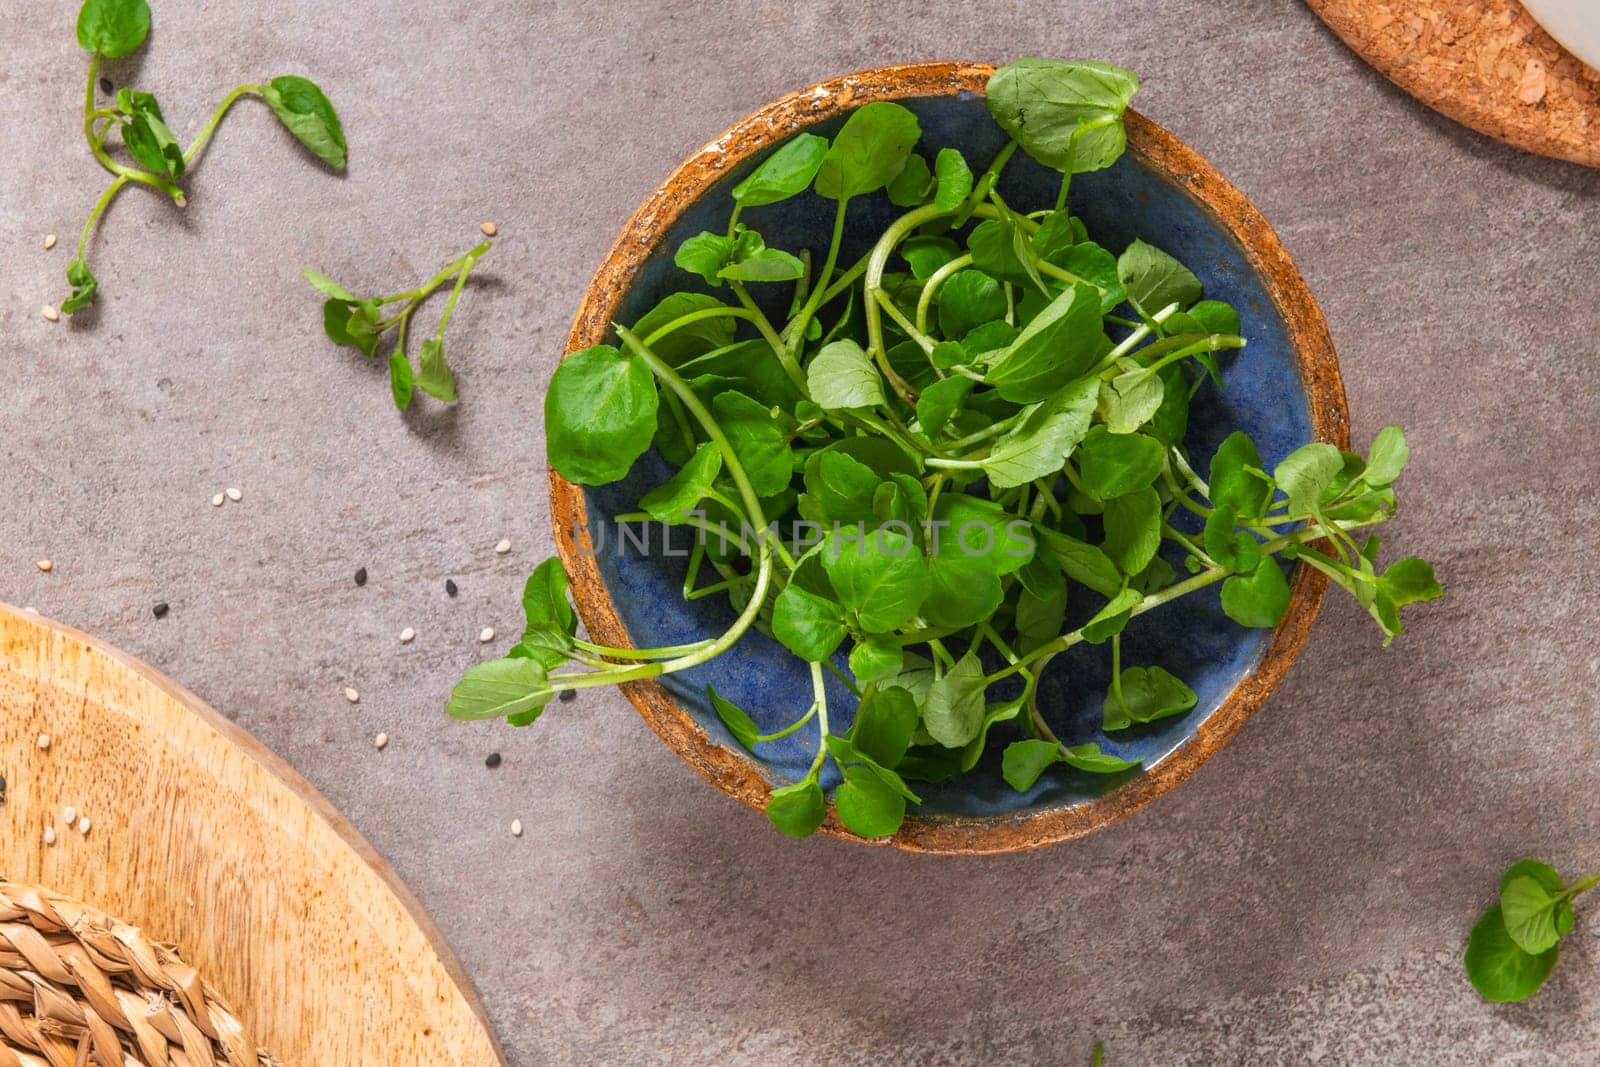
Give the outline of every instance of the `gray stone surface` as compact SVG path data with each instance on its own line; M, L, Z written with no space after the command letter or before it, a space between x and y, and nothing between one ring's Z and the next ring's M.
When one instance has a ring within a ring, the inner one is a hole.
M1600 865L1595 542L1600 173L1521 154L1450 124L1391 88L1289 0L947 4L413 3L158 3L150 47L108 74L156 90L185 140L229 86L289 69L314 74L340 107L353 151L345 179L311 165L256 103L234 114L195 173L185 213L135 189L116 204L94 248L105 295L91 324L47 324L76 229L104 182L77 135L84 63L61 3L0 33L0 297L0 597L98 634L172 674L282 754L351 817L430 909L479 988L513 1062L1080 1062L1104 1038L1111 1063L1572 1063L1600 1056L1600 924L1584 919L1549 990L1520 1008L1480 1003L1458 970L1464 935L1507 861L1537 852L1570 873ZM1352 603L1331 598L1304 655L1263 712L1191 781L1144 813L1089 840L1028 856L961 861L781 837L686 769L615 693L591 693L527 731L448 723L439 708L486 625L515 628L520 577L550 550L538 402L584 283L628 213L681 157L759 103L818 78L891 60L1036 53L1105 57L1145 76L1138 105L1214 161L1272 219L1323 305L1342 358L1357 440L1403 421L1415 455L1394 540L1437 561L1450 591L1388 652ZM485 218L503 230L452 330L463 404L395 415L380 368L324 342L301 266L374 287L407 285L471 244ZM207 498L233 484L245 500L214 510Z

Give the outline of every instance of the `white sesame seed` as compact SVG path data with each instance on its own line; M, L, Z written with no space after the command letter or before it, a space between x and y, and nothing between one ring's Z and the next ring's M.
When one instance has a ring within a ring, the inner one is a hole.
M495 631L493 627L484 627L480 633L479 637L480 643L487 643L493 640L495 636Z
M511 832L514 837L518 837L522 836L523 830L523 825L520 819L514 819L511 824Z
M37 739L37 747L41 750L47 750L50 748L52 741L51 735L47 733L40 733Z
M497 226L492 222L484 222L479 227L481 232L487 236L492 237L497 234Z
M229 500L235 502L239 502L242 498L242 491L235 487L230 487L226 489L226 495Z
M52 249L57 242L57 234L50 233L45 236L42 247L46 250Z
M53 845L56 839L56 835L53 826L47 825L44 830L43 837L44 843L48 846Z
M48 559L41 559L36 562L36 566L42 573L50 573L53 569L53 562Z
M29 605L24 607L24 612L31 614L38 615L39 611L36 606Z
M344 688L344 695L349 703L354 704L359 703L360 696L357 690L351 687Z
M81 835L88 835L91 825L91 820L86 816L82 816L77 823L77 828Z
M55 323L60 320L60 312L54 305L44 305L41 311L42 318Z
M225 497L223 493L217 492L211 499L212 506L217 507L221 507L225 501Z
M382 750L388 745L389 738L386 732L379 732L374 739L374 747L378 750Z
M410 627L406 627L400 632L399 639L402 644L407 644L413 641L416 637L416 633L414 629Z
M503 539L495 545L495 552L502 555L507 554L512 550L512 542L508 539Z
M64 822L69 825L76 821L77 817L77 811L73 806L69 805L63 808L62 817Z

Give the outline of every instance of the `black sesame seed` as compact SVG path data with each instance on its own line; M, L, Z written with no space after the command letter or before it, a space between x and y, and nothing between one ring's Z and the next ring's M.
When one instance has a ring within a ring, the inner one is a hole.
M99 87L103 93L110 94L114 91L114 86L110 79L102 76L99 80Z
M455 597L458 592L458 588L455 582L448 578L445 583L445 590L448 596Z
M155 604L152 611L155 618L159 619L165 617L169 611L169 605L165 602Z
M567 689L560 691L558 699L563 702L569 702L577 699L577 694L575 690Z
M502 763L502 757L500 753L495 752L488 755L485 760L485 766L491 769L496 768Z
M366 567L361 567L355 572L354 581L357 586L363 586L367 583L368 575Z

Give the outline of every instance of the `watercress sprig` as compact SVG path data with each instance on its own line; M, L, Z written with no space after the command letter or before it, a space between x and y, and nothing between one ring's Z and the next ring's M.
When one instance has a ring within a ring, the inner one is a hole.
M83 136L93 156L113 177L109 185L95 203L81 231L75 256L66 269L71 293L61 304L61 310L71 315L94 302L99 283L88 267L88 243L97 223L119 192L131 183L149 186L165 194L180 208L188 203L180 182L206 147L222 120L235 103L248 96L259 96L293 135L327 165L339 172L346 167L346 146L338 116L322 91L313 82L296 75L279 76L265 83L239 85L225 96L187 149L183 148L169 127L155 95L125 87L103 105L96 98L101 61L127 56L142 46L150 31L151 17L146 0L85 0L77 20L78 43L91 55L87 73L83 112ZM114 131L136 166L114 159L105 145Z
M1522 1001L1536 992L1548 977L1559 959L1559 942L1572 931L1575 922L1574 899L1600 884L1600 871L1565 885L1555 868L1530 858L1511 865L1501 878L1498 901L1486 911L1472 929L1463 960L1470 982L1486 1000L1505 1002Z
M1408 446L1397 426L1380 431L1365 457L1314 441L1268 465L1246 433L1228 435L1200 472L1186 441L1191 395L1223 384L1222 360L1246 344L1237 309L1205 295L1199 278L1173 256L1141 239L1116 253L1095 242L1069 202L1072 175L1110 167L1125 149L1124 112L1139 82L1131 72L1100 64L1028 59L1000 69L989 82L988 109L1013 139L977 174L957 147L921 156L915 112L881 100L854 110L831 140L807 132L782 144L734 187L727 228L690 236L675 251L686 285L604 343L572 354L557 368L544 402L549 463L570 482L595 486L621 480L651 447L679 469L616 520L662 522L692 535L683 596L726 595L735 616L719 636L659 649L608 648L580 637L560 559L541 562L524 588L525 632L506 656L468 669L448 703L453 717L531 723L557 692L670 675L712 660L757 628L809 664L811 694L764 732L752 714L712 689L707 698L733 740L751 751L803 731L817 740L806 774L771 791L765 812L782 833L806 837L827 818L826 770L839 823L864 837L894 834L921 786L973 771L993 737L1008 738L999 767L1010 786L1027 793L1046 775L1130 773L1138 764L1117 754L1117 734L1195 709L1198 695L1162 663L1130 662L1121 635L1133 618L1214 586L1224 613L1241 627L1276 627L1292 598L1283 563L1299 559L1351 593L1390 641L1402 631L1400 608L1441 595L1430 565L1415 557L1381 565L1375 528L1391 517ZM1082 644L1105 645L1113 668L1097 733L1068 736L1038 705L1045 672L1061 653ZM811 191L833 217L826 249L774 249L758 227L759 208ZM1053 206L1012 205L998 187L1018 149L1062 175ZM904 210L853 264L839 262L854 203L880 195ZM825 671L847 682L856 707L829 707Z
M384 332L394 331L396 341L389 357L391 395L398 410L408 410L417 388L442 401L453 402L459 399L455 380L444 354L444 336L466 281L476 262L492 247L492 241L478 244L416 288L387 296L360 298L330 278L314 270L304 269L301 274L324 296L323 323L326 335L338 345L356 348L369 357L375 355ZM421 342L419 364L414 372L407 351L407 334L412 314L432 293L454 281L435 335Z

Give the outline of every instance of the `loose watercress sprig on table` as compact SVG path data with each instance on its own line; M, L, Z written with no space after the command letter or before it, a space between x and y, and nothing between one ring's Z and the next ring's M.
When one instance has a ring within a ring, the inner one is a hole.
M1575 922L1574 899L1600 884L1600 871L1566 884L1552 866L1528 858L1511 866L1501 878L1498 902L1486 911L1472 930L1463 961L1471 984L1489 1001L1518 1002L1534 994L1549 976L1559 957L1559 941L1572 931Z
M355 347L371 358L377 351L383 333L394 330L395 344L389 358L391 394L397 409L408 410L417 388L442 401L453 402L459 399L454 377L444 354L444 335L473 265L493 246L487 241L476 246L416 288L388 296L359 298L329 277L308 268L301 273L326 298L323 307L324 331L337 345ZM418 368L414 373L406 348L407 333L413 313L429 296L453 279L453 284L435 335L422 341Z
M1381 567L1378 538L1363 532L1389 519L1408 445L1396 426L1379 432L1366 457L1310 442L1269 469L1246 433L1230 434L1199 474L1184 441L1192 393L1220 377L1219 359L1245 345L1236 309L1204 295L1200 280L1173 256L1142 240L1116 254L1096 243L1070 208L1071 176L1110 166L1126 147L1123 114L1139 82L1131 72L1102 64L1026 59L997 70L987 86L988 109L1012 140L977 174L957 147L919 156L917 115L894 102L872 102L854 111L832 139L802 133L777 148L736 187L727 229L693 235L676 250L676 263L706 287L673 293L607 343L571 354L555 372L544 404L549 461L568 481L591 486L621 480L651 445L680 469L617 520L669 523L694 532L684 597L726 594L738 616L720 636L654 649L607 648L579 636L561 561L541 562L524 589L527 630L507 656L470 668L450 696L451 715L531 723L556 692L664 676L712 660L758 627L809 663L813 694L788 725L764 734L747 712L714 691L708 697L734 739L750 750L805 729L818 739L807 774L771 792L766 815L785 834L810 835L827 814L821 773L830 759L840 771L834 801L840 823L863 837L893 834L918 796L912 785L972 771L994 732L1012 734L1001 761L1005 780L1024 792L1054 765L1109 774L1135 767L1086 738L1058 736L1036 702L1044 673L1055 657L1078 644L1107 645L1114 672L1102 704L1105 734L1190 711L1197 694L1159 663L1126 663L1120 635L1133 617L1212 586L1228 616L1245 627L1272 628L1285 616L1292 594L1280 560L1301 560L1352 593L1390 640L1401 632L1400 607L1441 595L1429 564L1412 557ZM822 255L771 248L743 213L809 190L834 206L830 241ZM1008 204L996 184L1018 149L1062 174L1053 206ZM906 210L856 263L839 262L851 203L880 194ZM774 321L750 288L791 284L786 321ZM852 717L829 705L823 682L833 669L858 697ZM1084 597L1084 625L1066 626L1067 601ZM834 661L848 641L848 673Z
M181 208L188 202L180 182L206 147L226 113L242 98L258 95L297 139L336 172L346 166L346 146L338 116L322 91L311 81L295 75L278 76L265 83L238 85L222 99L188 149L183 148L168 125L154 94L123 87L108 104L97 105L97 82L102 60L120 58L136 51L148 36L152 19L146 0L85 0L77 19L77 35L80 45L91 54L84 97L83 134L91 152L113 179L97 201L81 231L76 254L66 269L72 292L60 307L68 315L92 304L99 286L87 263L88 242L96 224L118 193L132 182L160 190ZM136 166L117 161L107 149L107 140L114 131Z

